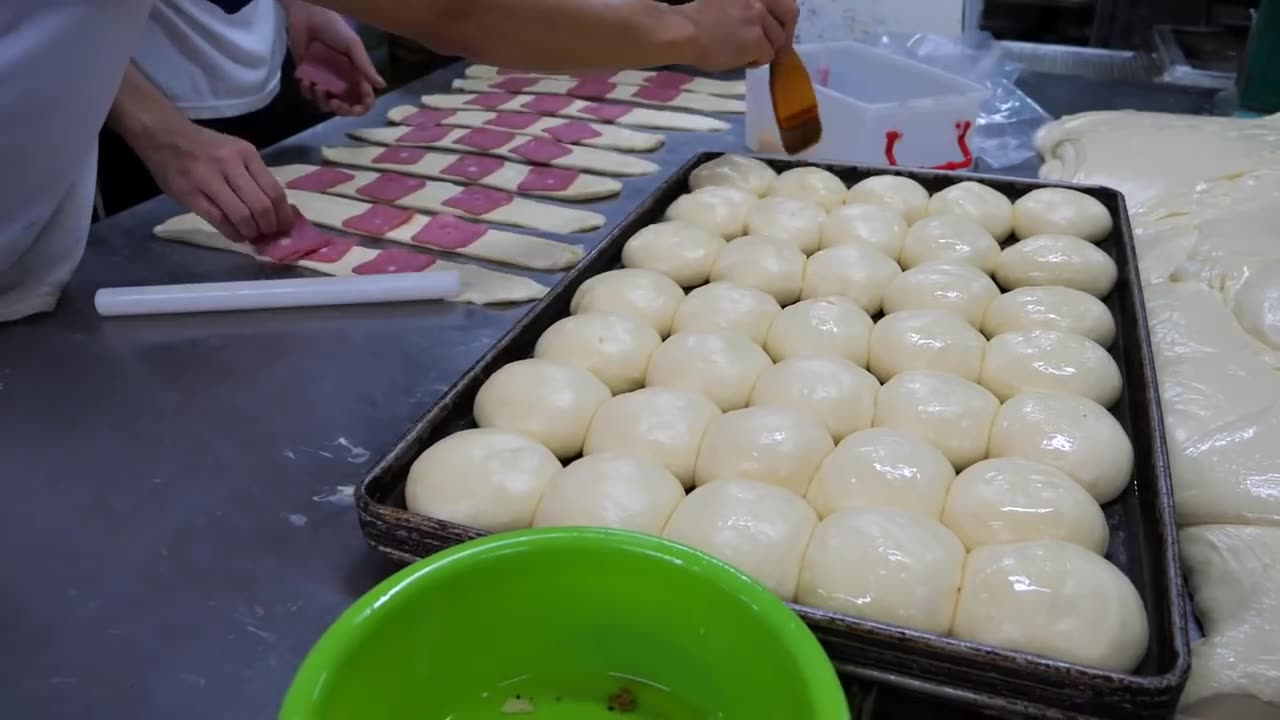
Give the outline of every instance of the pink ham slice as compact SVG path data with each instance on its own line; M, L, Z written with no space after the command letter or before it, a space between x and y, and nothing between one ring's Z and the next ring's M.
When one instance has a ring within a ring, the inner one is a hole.
M681 90L667 87L643 86L636 89L632 92L632 97L658 103L669 103L673 101L681 94Z
M547 128L544 132L555 140L563 143L576 144L586 140L594 139L599 137L603 134L585 122L573 120Z
M286 188L314 192L326 192L336 187L354 180L356 176L349 172L335 168L327 167L320 167L290 180L286 184Z
M328 245L305 256L302 260L324 263L336 263L343 259L357 243L353 240L336 237L330 237Z
M499 128L511 130L520 130L527 129L541 120L540 116L533 114L509 112L499 112L492 118L486 121L484 124Z
M695 79L693 76L683 73L671 71L659 71L645 80L643 84L655 87L678 89L685 87Z
M626 105L605 103L589 103L579 111L594 118L607 122L615 122L631 112L634 108Z
M437 125L455 114L454 111L425 108L416 111L398 121L400 124L412 126L431 125Z
M560 112L571 106L576 100L570 97L553 95L537 95L526 101L520 107L533 113L550 114L555 114Z
M464 102L468 105L492 110L503 106L514 100L516 96L510 93L505 93L495 92L478 94Z
M422 148L404 147L389 147L384 150L374 157L374 162L388 164L413 165L421 161L427 154L426 150Z
M379 202L393 204L418 191L426 186L426 181L419 178L390 173L379 173L373 180L355 189L355 193L361 196Z
M506 131L483 128L477 128L468 131L455 139L452 143L474 149L488 152L504 146L515 140L519 136Z
M522 192L555 192L565 190L572 186L581 173L577 171L550 167L535 167L530 169L526 176L520 183L517 189Z
M413 235L412 241L419 244L440 249L454 251L469 246L489 231L487 227L455 218L447 215L436 215L422 228Z
M441 173L447 176L460 178L475 182L481 181L504 167L504 161L493 157L474 155L460 155L442 169Z
M443 201L443 205L472 215L481 216L513 202L514 198L512 194L495 189L478 186L469 186Z
M567 94L573 97L584 98L601 98L606 97L618 86L609 82L597 80L584 80L575 84L567 90Z
M396 138L396 142L422 144L432 144L441 142L450 136L454 129L439 125L418 125L410 128Z
M542 138L532 138L527 141L511 149L512 153L531 162L539 164L549 164L572 153L572 149L563 144Z
M491 85L496 90L513 93L520 93L541 81L537 78L531 77L509 76Z
M252 243L257 254L279 263L291 263L327 246L334 237L325 234L314 227L297 208L292 206L293 224L286 233L255 239Z
M389 232L405 224L415 216L412 210L379 204L375 204L358 214L342 221L342 227L353 231L377 237L383 237Z
M354 267L351 272L358 275L367 275L420 272L426 270L436 263L436 258L410 250L399 248L388 248L381 251L371 259Z

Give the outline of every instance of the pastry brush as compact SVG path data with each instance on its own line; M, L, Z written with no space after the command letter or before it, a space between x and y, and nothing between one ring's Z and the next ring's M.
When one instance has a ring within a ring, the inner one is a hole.
M784 150L792 156L812 147L821 140L822 128L815 91L809 74L802 60L793 47L789 46L776 54L770 65L770 92L775 117Z

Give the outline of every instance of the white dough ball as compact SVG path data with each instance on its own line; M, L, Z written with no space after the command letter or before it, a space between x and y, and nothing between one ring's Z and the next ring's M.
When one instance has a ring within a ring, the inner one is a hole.
M936 521L911 512L886 508L865 508L838 512L824 519L815 530L806 552L797 587L798 603L856 617L942 635L949 633L965 561L965 548L952 532Z
M912 371L897 375L882 387L878 400L875 426L891 428L916 433L941 450L955 468L960 471L986 457L990 428L1001 403L993 394L981 386L953 375L931 371Z
M843 204L847 189L843 181L829 171L815 167L800 167L785 171L778 175L768 193L771 197L782 197L813 202L829 211Z
M1048 187L1034 190L1013 203L1014 230L1017 237L1024 238L1045 234L1062 234L1076 236L1093 243L1101 242L1110 235L1114 224L1110 213L1102 202L1081 192L1069 189Z
M716 260L726 245L726 241L718 235L698 226L678 221L667 221L645 227L630 238L623 248L622 262L625 267L656 271L670 278L683 287L694 287L706 283Z
M685 497L685 491L680 482L661 465L651 460L619 454L596 454L579 459L552 477L535 512L532 523L534 527L603 527L657 535L661 533L675 508Z
M1002 242L1011 235L1013 227L1013 202L1002 193L985 185L967 180L942 190L931 198L928 205L928 214L932 216L945 215L960 215L976 222L985 228L997 242Z
M904 272L885 287L883 297L883 311L888 314L909 310L947 310L959 315L975 328L980 327L987 308L1000 294L1000 290L988 275L972 265L944 263L927 263Z
M872 204L851 204L835 208L825 218L821 233L821 248L827 248L850 243L861 243L881 252L891 259L897 261L909 228L908 224L898 211Z
M766 194L777 176L776 171L764 162L755 158L736 154L725 154L698 167L690 174L689 185L691 190L695 191L712 186L724 186L744 190L756 196L762 196Z
M589 279L580 286L572 298L570 309L571 314L596 313L608 313L632 316L647 323L664 338L668 335L676 311L685 298L684 290L671 278L654 271L638 269L621 269L600 274Z
M903 372L914 370L934 370L948 373L976 382L980 375L987 339L958 315L945 310L908 310L887 315L877 323L872 333L868 367L882 383Z
M869 315L850 299L845 297L827 297L808 300L787 307L776 317L767 337L764 348L777 363L792 357L812 356L829 356L845 358L862 367L866 366L873 321Z
M1025 392L1039 391L1081 396L1092 400L1105 407L1111 407L1121 396L1123 385L1120 369L1106 349L1089 339L1068 333L1046 330L1009 332L990 339L984 361L980 382L1003 401Z
M567 317L554 324L539 338L534 351L534 357L580 367L589 371L607 385L613 394L625 393L643 387L650 357L663 341L650 326L631 316L599 313L585 313Z
M714 282L692 291L677 311L672 326L673 333L716 332L731 332L741 334L757 344L762 345L775 318L781 311L781 307L774 297L760 290L727 282Z
M816 203L784 197L766 197L756 202L747 213L746 230L749 234L776 238L791 243L807 255L819 250L821 230L826 214L822 207Z
M661 464L678 479L685 488L692 488L697 455L705 430L712 420L721 415L720 409L709 399L697 393L667 388L646 388L610 399L599 408L592 421L584 444L584 454L588 456L605 453L615 453L649 459Z
M745 336L732 333L718 332L714 333L682 333L669 338L651 357L646 383L647 387L669 387L703 394L724 411L736 410L746 406L757 379L772 363L768 355L755 343Z
M866 507L887 507L911 511L935 520L941 515L950 486L957 474L943 453L917 434L885 428L871 428L850 435L823 461L805 497L822 518L842 510Z
M725 413L712 421L703 437L695 472L695 483L700 486L728 478L748 479L780 487L802 497L823 459L835 448L827 426L814 414L785 407L757 406Z
M863 203L882 206L897 211L911 224L927 216L930 193L915 180L901 176L883 175L868 178L852 186L845 197L845 204Z
M521 433L543 444L561 459L568 459L580 454L588 427L597 409L612 396L607 386L588 371L568 364L538 359L529 359L508 364L491 375L481 387L474 401L473 412L477 425L482 428L494 428Z
M823 250L810 257L806 267L802 298L809 299L837 296L848 297L871 316L880 312L886 288L903 273L896 262L874 249L858 244L846 244Z
M807 256L792 244L776 238L761 236L743 236L732 241L721 253L710 274L710 279L714 282L724 281L770 293L781 305L790 305L800 298Z
M1056 468L1072 478L1100 504L1108 503L1120 495L1129 484L1134 464L1134 449L1126 431L1107 409L1089 399L1068 395L1035 392L1017 395L1003 405L993 423L989 448L989 457L1020 457Z
M1077 545L1056 540L980 547L969 554L958 599L951 635L957 638L1117 672L1131 672L1139 665L1147 650L1149 629L1143 601L1131 581L1106 559Z
M1118 279L1117 265L1108 254L1095 245L1077 237L1066 235L1038 235L1018 242L1002 252L994 272L995 280L1007 290L1030 286L1063 286L1080 290L1100 298L1104 297L1112 291Z
M526 436L508 431L489 429L470 429L448 436L427 449L410 467L405 490L407 507L411 512L492 532L501 532L529 527L536 508L550 479L561 470L561 465L551 451Z
M952 485L941 521L956 534L969 550L983 546L1038 540L1059 540L1077 544L1101 555L1105 553L1109 540L1109 529L1101 507L1081 486L1064 473L1047 465L1018 458L985 459L960 473Z
M823 421L836 443L853 433L870 427L874 419L876 398L880 385L870 373L844 358L829 356L825 357L798 357L783 361L765 371L758 380L751 396L750 406L786 407L810 413Z
M794 599L796 585L804 553L817 522L817 516L804 500L779 487L743 479L725 479L696 489L677 506L663 533L663 537L705 552L731 565L767 587L787 602Z
M726 239L731 239L742 235L748 211L758 198L750 192L733 187L709 186L679 197L667 210L665 219L686 222L701 227Z
M1061 286L1022 287L1005 294L988 305L981 329L990 338L1004 333L1028 330L1056 330L1086 337L1105 347L1111 347L1116 335L1115 320L1110 310L1101 300L1085 292Z
M940 262L972 265L987 273L993 272L1001 254L1000 246L986 229L974 221L958 215L936 215L924 219L912 225L907 234L902 248L899 262L905 270L930 262Z

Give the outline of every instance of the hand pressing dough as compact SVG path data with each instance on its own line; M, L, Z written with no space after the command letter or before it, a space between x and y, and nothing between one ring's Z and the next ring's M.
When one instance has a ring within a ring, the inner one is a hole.
M1071 235L1093 243L1101 242L1109 236L1114 224L1109 210L1097 199L1078 191L1062 188L1040 188L1025 195L1013 204L1014 233L1020 239L1047 234Z
M667 276L684 288L695 287L706 283L716 260L726 245L726 241L718 235L691 223L676 221L656 223L644 228L631 237L623 247L622 262L625 267L655 271Z
M1021 241L1002 251L994 272L995 279L1006 291L1029 286L1064 286L1083 291L1100 298L1109 294L1117 282L1118 272L1116 264L1106 252L1080 238L1066 235L1039 235Z
M990 340L984 360L980 382L1003 401L1021 393L1034 391L1053 392L1084 397L1109 408L1120 398L1123 385L1122 376L1118 365L1102 346L1084 337L1050 330L1033 330L1002 334Z
M746 233L753 235L772 237L789 242L808 255L814 253L819 249L821 231L826 215L821 206L811 202L782 197L767 197L757 201L749 210L746 217Z
M538 340L534 352L535 358L577 366L589 371L608 386L613 394L627 393L643 387L650 357L663 341L652 327L640 320L630 316L601 313L583 313L565 318L552 325Z
M983 226L974 221L960 215L936 215L924 219L912 225L904 241L900 256L900 264L905 270L930 262L943 262L955 264L970 264L987 273L993 272L1001 255L1000 246Z
M839 178L827 170L815 167L797 167L779 174L768 192L769 197L782 197L811 202L820 206L826 211L830 211L843 204L847 188Z
M1148 648L1149 629L1142 599L1129 579L1106 559L1078 545L1059 541L1039 541L980 547L969 554L958 599L952 631L954 637L1114 672L1130 672L1137 668Z
M695 489L676 508L663 533L663 537L705 552L731 565L767 587L785 601L793 600L803 555L818 521L814 511L802 499L779 487L743 479L726 479Z
M824 357L798 357L783 361L764 371L753 388L750 406L783 407L805 412L818 417L826 426L834 441L838 442L853 433L870 427L874 419L876 397L881 385L870 373L846 359L828 356Z
M929 200L928 211L929 216L950 215L960 215L976 222L982 226L999 242L1003 242L1011 235L1013 228L1013 204L1003 193L980 183L970 181L959 183L937 193Z
M619 454L596 454L579 459L551 478L531 522L534 527L601 527L660 535L674 509L685 497L684 489L678 480L661 465L651 460Z
M666 219L686 222L703 228L718 235L727 240L743 235L748 212L756 202L756 197L749 192L732 187L710 186L679 197L667 210Z
M1120 495L1129 484L1133 472L1134 453L1131 441L1121 424L1102 406L1085 398L1060 394L1033 392L1018 395L1007 401L997 414L992 428L988 454L991 458L1014 457L1030 460L1058 469L1073 479L1100 504L1108 503Z
M744 190L758 197L762 197L769 191L778 175L774 169L761 160L751 157L733 154L725 154L694 169L690 176L689 183L690 189L694 191L711 186L725 186Z
M883 311L888 314L909 310L946 310L958 314L974 327L980 327L987 308L1000 294L1000 290L987 274L969 264L928 263L903 272L883 289Z
M861 243L881 252L891 259L898 261L909 228L907 222L898 211L875 205L861 203L840 206L827 214L821 230L820 245L823 249L849 243Z
M761 236L742 236L730 242L720 253L710 275L712 282L727 282L765 292L773 297L782 305L790 305L799 299L803 282L807 257L792 244L776 238Z
M690 113L654 109L622 104L598 103L590 100L566 98L555 103L556 109L551 111L537 95L525 94L510 94L442 93L422 95L420 100L425 107L446 110L467 110L481 107L497 111L518 112L534 112L540 114L574 118L589 121L602 121L620 125L673 130L711 132L729 130L731 125L719 119ZM601 109L617 112L602 116Z
M698 450L707 426L722 413L713 402L701 394L666 388L647 388L609 399L599 408L591 423L584 445L584 454L588 456L604 453L615 453L652 460L662 465L676 477L685 488L693 487L694 473Z
M806 498L822 518L843 510L871 507L895 508L914 512L933 520L940 518L951 485L956 476L955 470L942 452L915 433L883 428L871 428L846 437L823 462L809 488Z
M747 337L738 334L721 332L717 333L683 333L671 336L651 357L646 383L647 387L666 387L704 394L724 412L745 408L758 377L772 364L768 355Z
M774 319L781 311L781 307L772 296L759 290L726 282L713 282L691 292L677 310L672 326L672 333L730 332L745 336L758 345L763 345Z
M896 262L876 250L857 244L846 244L823 250L810 257L806 266L805 279L801 296L805 300L837 296L850 298L869 315L876 315L881 311L883 299L888 287L903 274Z
M1042 540L1059 540L1075 544L1104 556L1109 540L1109 529L1101 507L1080 485L1059 470L1036 462L1014 458L1001 458L982 461L968 468L958 476L951 487L941 521L971 550L984 546Z
M1000 405L996 397L985 388L956 376L932 371L912 371L897 375L882 387L877 403L875 426L916 433L941 450L956 470L962 470L986 457L990 429Z
M529 359L506 365L489 377L481 387L474 401L473 412L477 425L482 428L494 428L523 434L541 443L562 460L571 458L581 453L587 430L596 410L612 396L607 386L588 371L575 366L539 359Z
M1115 320L1109 308L1097 298L1082 291L1060 286L1034 286L1016 289L999 297L988 306L982 324L982 331L989 337L1011 332L1031 330L1053 330L1083 336L1105 347L1110 347L1115 340L1116 330Z
M959 316L949 311L937 310L907 310L888 315L879 321L872 332L868 368L883 383L901 373L914 370L932 370L949 373L976 383L980 375L987 342L986 338Z
M492 429L470 429L446 437L426 450L409 469L405 490L407 507L411 512L492 532L501 532L529 527L536 508L550 479L562 469L560 463L548 449L522 434Z
M806 552L797 587L798 603L864 619L942 635L949 633L965 561L965 548L952 532L936 521L911 512L886 508L865 508L838 512L824 519L815 530Z
M930 194L925 188L913 179L899 176L885 175L871 177L852 186L845 197L845 204L863 203L881 206L898 212L910 223L915 223L927 216Z
M769 331L764 348L776 363L793 357L828 356L845 358L862 368L866 366L873 323L870 316L848 297L827 297L807 300L787 307L776 317Z
M572 298L570 308L572 315L593 312L627 315L644 321L652 327L664 338L669 334L676 311L685 298L685 293L676 282L662 274L648 270L634 269L623 269L603 273L589 279L581 285Z
M803 497L822 460L835 448L827 427L817 416L807 412L779 406L756 406L725 413L711 422L704 435L695 471L695 483L700 486L726 479L746 479L777 486Z

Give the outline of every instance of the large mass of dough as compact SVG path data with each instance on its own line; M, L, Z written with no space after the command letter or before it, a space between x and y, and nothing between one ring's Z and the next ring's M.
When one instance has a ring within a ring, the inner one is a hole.
M667 210L665 219L687 222L712 232L727 240L743 235L748 210L759 200L754 194L738 188L721 186L709 186L679 197Z
M895 261L868 246L857 244L846 244L823 250L810 257L806 270L802 294L803 299L810 299L837 296L849 297L871 316L880 313L885 293L890 284L902 275L901 269Z
M1038 540L1059 540L1077 544L1101 555L1105 553L1109 540L1109 529L1101 507L1081 486L1063 472L1044 464L1017 458L987 459L966 469L953 481L942 516L942 522L956 534L969 550L983 546Z
M821 232L826 213L820 205L808 201L782 197L767 197L757 201L750 209L746 218L746 233L775 238L789 242L808 255L819 250Z
M875 406L880 384L870 373L846 359L833 356L812 356L787 359L768 369L760 376L752 393L750 406L786 407L809 413L817 417L824 423L836 442L855 432L870 427L874 419Z
M1005 402L998 413L992 427L988 453L990 457L1014 457L1027 459L1056 468L1072 478L1099 503L1104 504L1118 497L1129 484L1134 464L1133 446L1125 430L1106 408L1083 397L1053 393L1033 392L1018 395Z
M546 487L552 477L562 469L559 460L546 448L522 434L492 429L471 429L449 436L428 448L410 467L405 490L407 508L412 512L493 532L500 532L528 527Z
M597 454L581 458L553 476L549 482L534 515L532 525L536 527L603 527L659 535L675 508L685 497L685 491L680 482L665 468L652 460L620 454Z
M606 384L612 393L621 394L643 387L650 357L663 341L653 328L633 316L599 313L585 313L567 317L554 324L538 339L533 357L581 367L589 371Z
M709 553L750 576L787 601L794 599L797 581L804 553L818 520L813 510L804 500L781 488L749 480L724 479L696 489L677 506L663 533L664 537Z
M966 217L955 215L935 215L919 221L911 226L902 245L899 258L901 267L908 269L931 262L938 262L973 265L987 274L994 270L1001 255L1000 246L985 227Z
M710 278L713 282L723 281L759 290L770 294L782 305L788 305L798 301L801 292L807 256L792 244L776 238L761 236L743 236L732 241L723 249L711 271Z
M873 428L858 432L844 439L822 463L805 497L822 518L842 510L866 507L887 507L911 511L936 520L942 513L949 489L956 475L954 468L941 451L914 433L884 428Z
M768 192L770 197L782 197L812 202L829 211L843 204L847 188L839 178L829 171L815 167L800 167L785 171L778 175Z
M787 307L776 317L767 337L764 348L776 363L790 358L809 356L829 356L842 357L862 367L866 367L873 322L871 317L850 298L836 296L803 301Z
M728 478L753 480L783 488L799 496L803 496L823 459L835 448L827 426L812 413L781 406L755 406L727 413L712 420L704 435L695 470L695 483L700 486Z
M1105 348L1085 337L1051 330L1033 330L1000 334L988 342L980 382L1003 401L1023 392L1042 391L1082 396L1109 408L1120 398L1123 387L1122 375L1116 362Z
M765 196L778 174L767 163L755 158L734 154L726 154L696 168L690 175L689 183L690 189L694 191L713 186L724 186L744 190L756 196Z
M1273 350L1280 349L1280 262L1269 262L1249 272L1232 299L1231 305L1233 314L1240 327L1254 339Z
M902 273L883 289L883 311L888 314L909 310L933 309L950 311L959 315L975 328L981 326L987 308L1000 294L1000 290L988 275L977 268L967 264L927 263Z
M875 426L917 433L941 450L954 467L961 470L986 457L990 427L1001 404L993 394L981 386L954 375L932 371L911 371L898 375L883 386L878 398Z
M983 335L960 316L946 310L906 310L887 315L876 324L871 336L868 367L882 383L901 373L912 370L934 370L948 373L976 382L980 376L987 340Z
M1111 347L1116 335L1116 322L1110 310L1099 298L1079 290L1058 286L1034 286L1020 288L1004 294L991 303L986 310L981 329L989 338L1009 332L1032 330L1053 330L1087 337L1103 347Z
M1104 251L1094 244L1070 235L1037 235L1018 242L1002 251L993 274L999 285L1007 290L1030 286L1064 286L1083 291L1100 298L1109 294L1117 282L1118 270L1115 261Z
M674 475L686 489L692 487L697 456L705 430L712 420L721 415L721 410L709 399L699 393L667 388L646 388L610 399L599 408L592 421L584 444L584 455L614 453L649 459L659 463Z
M974 221L986 228L996 241L1003 242L1011 235L1013 228L1013 203L1002 193L988 186L967 180L947 188L933 195L928 204L928 212L929 216L948 215L958 215Z
M683 333L672 336L651 357L646 383L648 387L669 387L703 394L725 412L746 407L757 379L773 363L768 355L747 337L738 334L720 332L716 333Z
M826 216L821 231L820 244L823 249L849 243L861 243L879 251L894 260L898 259L909 229L907 222L898 211L872 204L859 203L841 206L833 210Z
M760 290L727 282L713 282L691 292L677 311L672 324L672 333L717 332L734 332L747 337L762 346L775 317L781 312L781 307L774 297Z
M488 378L477 393L473 407L473 414L477 425L482 428L495 428L524 434L544 445L563 461L581 453L588 427L598 408L612 396L608 386L587 370L568 364L538 359L530 359L509 364L501 368Z
M1033 190L1015 202L1013 206L1014 233L1020 239L1046 234L1059 234L1075 236L1093 243L1101 242L1109 236L1114 224L1109 210L1098 200L1079 191L1063 188L1046 187Z
M841 511L823 519L814 532L803 560L796 596L798 603L862 618L942 635L949 633L965 560L965 548L953 533L936 521L912 512L888 508L865 508Z
M660 273L642 269L621 269L600 274L588 279L578 289L571 300L570 313L577 314L594 312L628 315L641 319L652 327L664 338L669 334L676 311L685 298L684 290L672 279Z
M845 204L865 203L888 208L900 213L910 223L917 222L928 214L929 192L915 180L905 177L889 175L882 175L868 178L853 185L845 196Z
M622 256L622 264L628 268L652 270L667 276L684 288L699 286L707 282L716 260L726 245L726 241L718 235L693 224L677 221L667 221L645 227L630 238L624 246Z
M1078 545L1060 541L1039 541L979 547L968 555L951 634L957 638L1035 654L1110 671L1131 672L1139 665L1147 650L1149 629L1142 598L1127 577L1107 560Z

